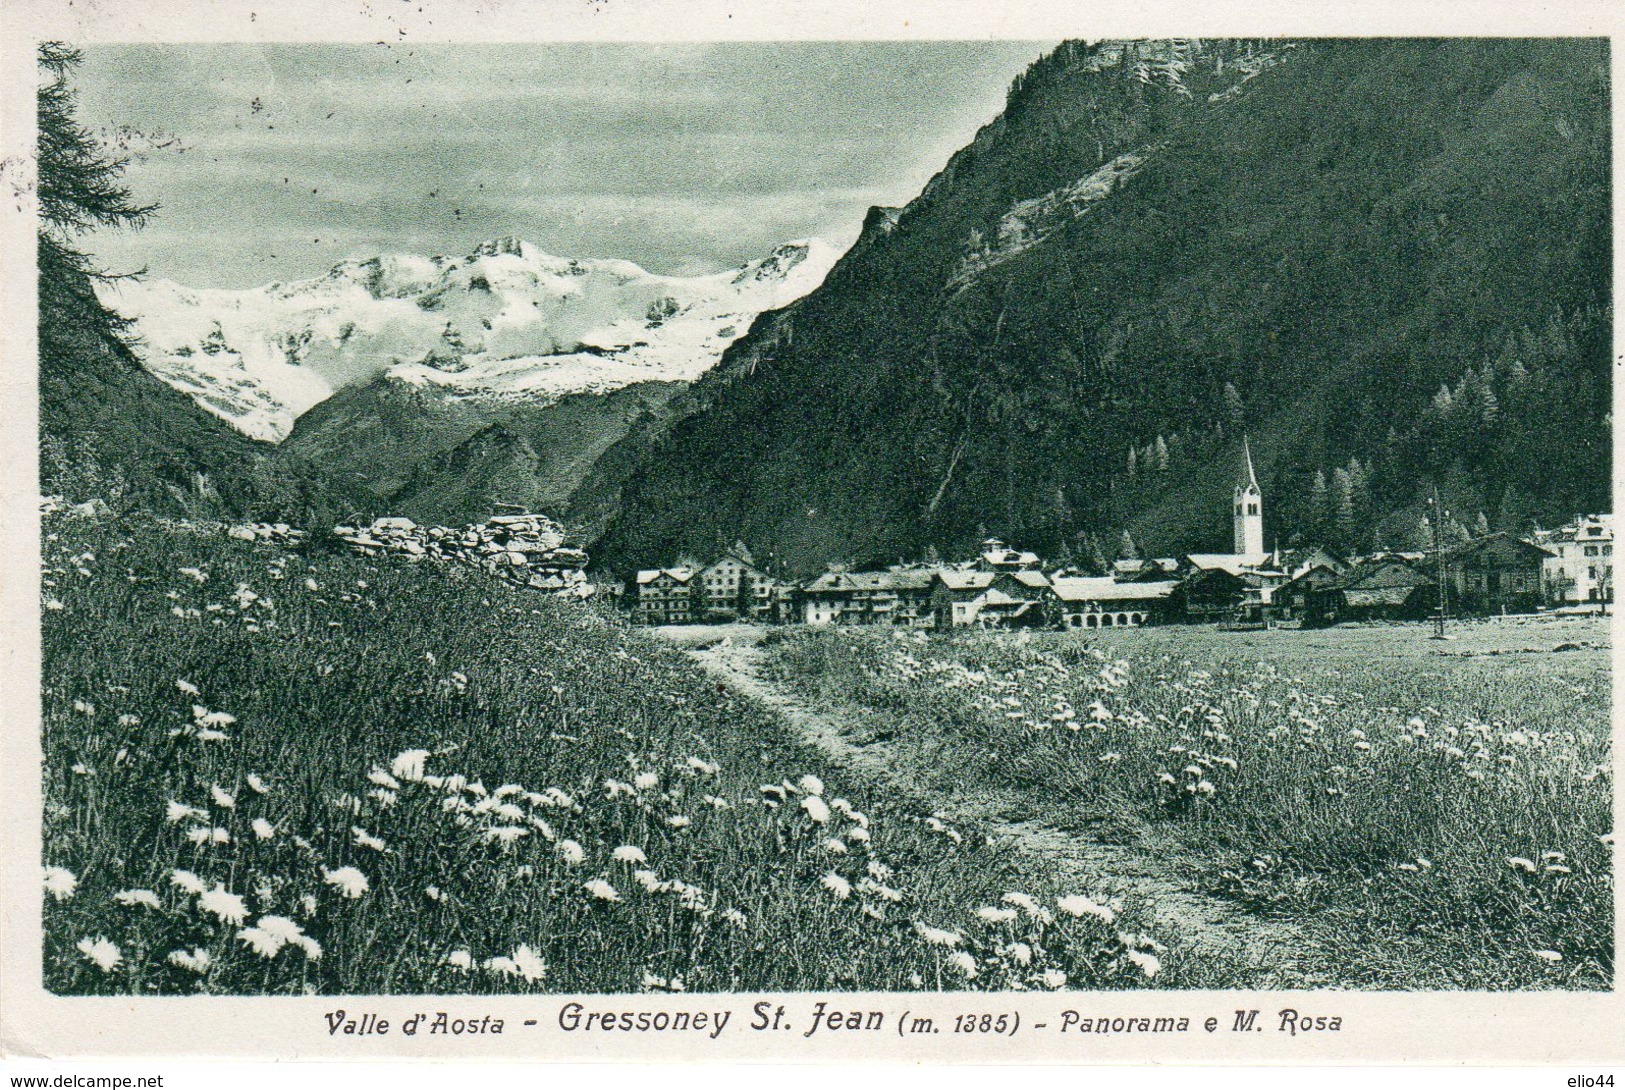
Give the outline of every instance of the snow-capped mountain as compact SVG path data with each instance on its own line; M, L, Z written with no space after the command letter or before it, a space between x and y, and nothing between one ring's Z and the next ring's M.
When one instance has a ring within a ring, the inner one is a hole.
M465 258L389 255L340 263L324 277L242 290L193 290L167 280L115 282L102 289L105 303L134 320L138 354L147 369L251 437L280 442L300 415L338 390L383 375L458 398L554 400L573 393L603 393L644 381L693 381L714 365L759 313L789 304L820 285L841 250L819 240L792 241L737 269L696 277L660 277L626 261L559 258L513 237L484 242Z

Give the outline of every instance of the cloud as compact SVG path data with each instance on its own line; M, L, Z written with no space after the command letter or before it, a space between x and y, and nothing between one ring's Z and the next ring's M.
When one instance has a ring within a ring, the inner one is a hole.
M416 46L90 46L80 73L83 120L92 127L130 125L180 134L185 153L146 155L129 173L138 196L163 205L153 228L97 240L103 252L195 286L238 286L319 274L349 246L395 251L457 252L485 237L514 233L562 255L627 257L655 271L717 269L758 255L783 238L854 231L869 204L904 202L1001 107L1007 82L1043 49L1039 43L735 43L699 45Z

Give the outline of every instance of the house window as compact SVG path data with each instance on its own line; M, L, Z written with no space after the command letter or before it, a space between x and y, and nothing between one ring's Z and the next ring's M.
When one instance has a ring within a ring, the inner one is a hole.
M1598 555L1598 546L1592 545L1585 546L1585 555L1589 557Z
M1254 515L1258 514L1258 504L1255 502L1249 502L1247 505L1247 513L1250 515Z

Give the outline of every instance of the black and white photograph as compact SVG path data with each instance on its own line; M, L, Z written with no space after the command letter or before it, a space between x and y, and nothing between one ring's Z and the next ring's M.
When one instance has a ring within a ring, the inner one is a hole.
M1139 1048L1212 1034L1337 1041L1347 997L1616 997L1613 697L1613 42L1605 35L922 38L675 41L418 41L379 6L376 39L142 41L33 39L34 159L7 158L5 195L34 225L37 370L8 357L13 397L35 398L34 472L7 518L36 614L38 674L9 693L39 711L26 739L31 892L6 908L37 920L37 946L5 952L48 997L162 1012L177 997L306 1001L305 1032L324 1041L387 1033L391 997L425 997L422 1037L533 1033L880 1048L881 1038L1132 1037Z

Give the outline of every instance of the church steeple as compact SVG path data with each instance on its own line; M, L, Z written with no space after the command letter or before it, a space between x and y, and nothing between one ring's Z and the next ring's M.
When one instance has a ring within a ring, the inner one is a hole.
M1265 553L1263 527L1262 496L1253 467L1248 439L1244 435L1242 468L1234 492L1233 521L1233 552L1246 556L1261 556Z

